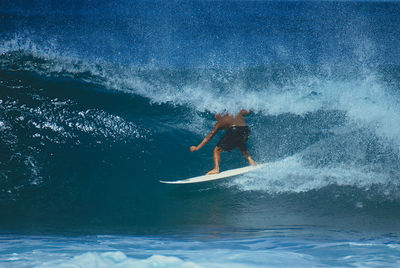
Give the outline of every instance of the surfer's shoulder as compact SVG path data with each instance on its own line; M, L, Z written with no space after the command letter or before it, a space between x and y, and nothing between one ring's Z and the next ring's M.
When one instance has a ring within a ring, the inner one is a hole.
M238 113L242 116L245 116L253 112L250 108L250 110L243 109Z

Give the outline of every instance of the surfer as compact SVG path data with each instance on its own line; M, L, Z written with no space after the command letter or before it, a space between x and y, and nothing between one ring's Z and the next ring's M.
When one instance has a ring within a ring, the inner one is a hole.
M217 121L213 129L203 140L198 146L191 146L190 149L191 152L197 151L207 144L216 134L220 130L227 130L226 134L223 136L214 149L214 153L213 155L215 168L208 172L207 174L215 174L219 173L219 167L221 160L221 154L223 151L227 151L231 152L236 147L240 150L244 157L248 160L251 165L255 166L257 164L252 158L246 144L250 133L250 130L246 122L244 117L252 112L252 110L241 110L237 115L223 114L216 114L215 118Z

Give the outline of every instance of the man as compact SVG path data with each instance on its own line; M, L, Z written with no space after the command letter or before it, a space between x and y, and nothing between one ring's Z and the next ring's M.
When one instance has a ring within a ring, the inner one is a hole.
M250 131L244 117L245 116L252 112L252 110L242 110L235 116L227 114L216 114L215 118L217 121L213 129L203 140L198 146L191 146L190 148L191 152L197 151L207 144L216 134L220 129L227 130L226 134L220 140L214 150L214 168L206 174L215 174L219 173L219 167L221 160L221 153L224 151L231 151L236 147L240 150L243 155L249 162L253 166L257 164L252 158L248 150L246 145Z

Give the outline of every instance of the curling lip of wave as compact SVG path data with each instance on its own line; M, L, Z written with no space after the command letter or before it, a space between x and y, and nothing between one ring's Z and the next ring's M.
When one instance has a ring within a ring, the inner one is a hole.
M242 76L246 70L192 70L189 79L182 74L186 72L162 70L155 68L137 68L104 63L90 63L70 57L48 55L34 45L26 45L30 52L34 47L33 59L17 67L21 69L36 72L43 75L70 76L81 78L86 82L98 83L110 89L138 95L148 98L150 102L160 104L165 103L187 106L199 112L209 111L214 112L229 111L233 112L245 108L270 115L277 115L288 113L302 115L320 110L339 110L345 112L349 121L353 124L372 129L381 137L400 143L400 123L397 115L400 113L399 103L391 95L373 71L362 70L351 79L343 79L327 76L331 71L321 70L325 75L308 73L304 76L295 74L292 78L283 83L276 81L265 81L265 86L259 85L253 89L251 83L245 82L246 75ZM16 40L6 52L15 51L18 47ZM52 58L42 63L36 64L40 58ZM260 72L264 75L271 71L266 67ZM2 64L7 57L3 53ZM177 78L178 82L170 79ZM165 76L159 75L165 72Z

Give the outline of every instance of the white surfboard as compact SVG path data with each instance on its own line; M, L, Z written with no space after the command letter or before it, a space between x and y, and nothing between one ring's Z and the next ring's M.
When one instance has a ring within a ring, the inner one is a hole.
M217 174L205 175L191 178L182 180L172 181L160 181L161 183L174 184L181 184L196 183L210 181L217 180L234 176L246 173L260 168L266 165L264 164L259 164L255 166L248 166L240 168L224 171Z

